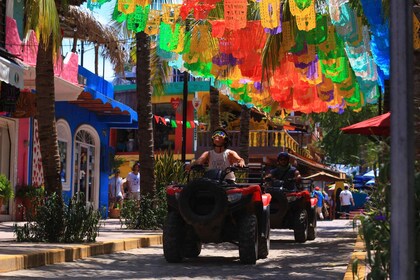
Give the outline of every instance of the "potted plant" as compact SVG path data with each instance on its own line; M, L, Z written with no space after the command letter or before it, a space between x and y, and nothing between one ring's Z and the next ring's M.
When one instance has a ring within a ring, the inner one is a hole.
M42 201L45 195L45 190L43 186L37 187L39 186L31 185L19 185L21 186L17 186L16 197L16 198L20 198L21 202L18 207L22 207L24 216L29 219L33 218L36 212L36 208Z
M13 189L11 183L5 175L1 174L0 175L0 207L3 205L4 201L8 201L9 199L14 197L14 194Z

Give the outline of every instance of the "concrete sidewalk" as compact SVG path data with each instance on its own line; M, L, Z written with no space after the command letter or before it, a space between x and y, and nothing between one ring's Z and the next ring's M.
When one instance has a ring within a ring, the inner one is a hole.
M118 219L110 219L106 220L102 220L100 231L95 243L70 244L30 243L17 243L13 234L13 229L15 222L0 222L0 273L5 272L30 268L64 262L69 262L97 255L106 254L110 254L116 252L162 244L162 232L159 230L155 231L122 229ZM365 277L367 272L364 263L366 259L366 253L363 241L358 235L352 255L348 263L348 267L343 280L348 280L355 279L352 270L352 264L355 259L359 259L360 262L357 271L356 279L366 279ZM19 225L23 225L20 221Z
M0 273L17 270L64 262L68 262L103 254L108 254L116 252L162 244L162 236L161 231L131 230L121 228L120 223L118 219L101 220L101 225L99 235L94 243L61 244L39 243L18 243L13 233L13 229L16 222L0 222Z

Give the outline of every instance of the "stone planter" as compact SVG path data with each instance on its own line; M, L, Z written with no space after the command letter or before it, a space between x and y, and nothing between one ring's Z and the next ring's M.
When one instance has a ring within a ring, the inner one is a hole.
M109 210L109 218L119 218L120 216L120 209L116 208L113 208Z

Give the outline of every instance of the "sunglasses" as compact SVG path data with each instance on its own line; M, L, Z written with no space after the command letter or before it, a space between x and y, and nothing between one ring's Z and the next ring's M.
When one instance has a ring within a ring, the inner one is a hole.
M216 138L214 137L218 137L225 138L226 136L226 134L222 131L218 131L216 132L212 135L212 139Z

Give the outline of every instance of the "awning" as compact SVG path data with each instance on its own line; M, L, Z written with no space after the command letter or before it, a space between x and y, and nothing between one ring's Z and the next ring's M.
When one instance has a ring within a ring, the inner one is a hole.
M90 88L86 87L82 93L78 96L77 100L68 102L71 103L95 113L98 116L99 120L109 124L113 128L136 128L138 125L138 121L137 112L127 105L110 98L103 94Z
M326 182L339 181L343 181L346 179L338 177L328 173L322 171L317 173L303 178L304 179L310 179L314 181L322 181Z
M55 101L75 101L84 89L82 85L74 84L60 77L54 76ZM35 66L27 65L24 72L24 84L25 88L31 89L35 89L35 83L36 73Z
M0 80L13 86L20 89L23 89L24 85L23 73L24 69L24 68L15 62L13 61L0 56Z

